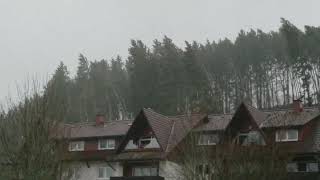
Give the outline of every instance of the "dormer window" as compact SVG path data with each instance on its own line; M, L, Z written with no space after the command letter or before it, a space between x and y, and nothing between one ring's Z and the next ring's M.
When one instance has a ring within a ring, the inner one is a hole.
M98 145L98 149L101 150L110 150L115 149L115 140L113 139L101 139L100 141L99 139Z
M139 139L139 146L142 147L146 146L147 145L151 142L151 137L146 137Z
M147 136L140 138L138 141L138 147L141 148L158 148L160 147L156 139L157 138L155 138L152 136Z
M69 143L69 151L84 151L84 141L73 141Z
M277 130L276 133L276 142L285 142L294 141L298 141L298 130L296 129L283 129L281 130Z
M129 150L138 149L145 149L160 148L160 147L155 137L151 136L147 136L143 137L137 140L138 141L129 140L127 145L125 149Z

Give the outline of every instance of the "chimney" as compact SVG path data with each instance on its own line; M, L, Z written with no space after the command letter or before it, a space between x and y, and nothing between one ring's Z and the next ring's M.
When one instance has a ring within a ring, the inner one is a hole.
M302 100L298 99L294 100L293 101L293 108L294 112L302 112L303 111L303 107Z
M101 126L99 125L103 126L105 121L105 116L101 114L97 114L96 117L95 122L96 120L96 126Z

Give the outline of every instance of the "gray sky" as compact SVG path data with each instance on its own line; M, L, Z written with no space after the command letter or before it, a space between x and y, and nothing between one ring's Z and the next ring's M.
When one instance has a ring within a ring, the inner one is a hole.
M114 57L118 54L126 58L130 39L141 39L150 45L155 38L161 39L165 34L173 39L176 44L183 46L184 40L196 40L202 42L209 40L216 40L226 37L233 39L241 29L259 28L265 31L277 30L280 24L280 17L284 17L302 29L305 24L309 25L320 26L320 0L213 0L0 0L0 101L9 94L15 96L15 87L30 78L35 76L41 79L49 77L62 59L72 72L76 70L78 53L86 55L90 60Z

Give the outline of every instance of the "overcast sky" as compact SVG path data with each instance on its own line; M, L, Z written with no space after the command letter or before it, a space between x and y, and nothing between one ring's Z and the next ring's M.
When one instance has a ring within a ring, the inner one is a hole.
M184 40L196 40L202 42L209 40L218 40L226 37L234 39L240 29L258 28L265 31L278 30L280 23L280 17L284 17L302 29L304 25L320 26L320 0L202 0L0 0L0 101L9 94L15 95L15 86L26 81L27 77L37 77L43 80L50 76L61 60L66 64L72 73L76 70L78 53L82 53L92 60L109 59L119 54L126 58L130 39L140 39L150 45L154 39L161 39L165 34L173 39L176 44L183 46Z

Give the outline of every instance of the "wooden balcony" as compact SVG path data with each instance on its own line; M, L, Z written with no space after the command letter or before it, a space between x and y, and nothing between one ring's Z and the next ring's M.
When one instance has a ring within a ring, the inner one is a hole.
M320 173L318 172L306 172L304 173L299 172L295 173L288 173L288 179L291 180L319 180L320 178Z
M164 180L164 178L160 176L133 176L129 177L110 177L110 180Z

